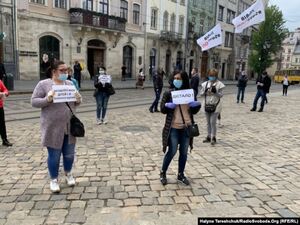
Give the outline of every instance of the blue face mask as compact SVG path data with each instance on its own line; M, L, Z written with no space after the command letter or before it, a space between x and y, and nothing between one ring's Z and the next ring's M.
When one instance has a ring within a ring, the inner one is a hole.
M208 79L211 81L215 81L216 79L216 77L209 76Z
M182 87L182 80L174 80L173 83L176 88L179 89Z
M58 79L62 81L63 81L67 80L68 76L68 74L66 74L62 73L61 75L60 73Z

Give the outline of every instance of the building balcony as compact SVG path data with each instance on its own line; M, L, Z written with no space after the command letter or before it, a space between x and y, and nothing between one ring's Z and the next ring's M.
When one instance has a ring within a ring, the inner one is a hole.
M86 26L90 26L90 27L107 29L115 31L121 31L125 32L126 24L127 20L123 18L104 14L92 11L85 10L81 8L70 8L69 12L70 14L70 24Z
M182 39L182 34L174 32L168 31L161 31L160 36L160 40L164 41L173 42L180 42Z

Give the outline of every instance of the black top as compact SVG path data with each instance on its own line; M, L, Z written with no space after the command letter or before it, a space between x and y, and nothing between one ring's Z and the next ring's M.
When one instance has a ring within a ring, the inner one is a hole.
M197 96L199 91L198 90L200 79L198 74L197 74L193 76L192 77L190 83L191 87L194 91L195 92L195 96Z
M271 79L267 74L264 78L261 74L257 79L256 81L256 85L258 82L263 83L263 86L258 85L257 88L258 90L262 89L265 93L269 93L269 91L271 84Z

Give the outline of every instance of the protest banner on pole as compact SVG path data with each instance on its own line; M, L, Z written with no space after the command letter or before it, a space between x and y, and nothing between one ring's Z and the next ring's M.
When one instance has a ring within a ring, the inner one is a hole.
M52 88L55 94L54 93L53 99L53 103L70 102L74 102L76 101L75 94L76 90L75 86L71 85L53 85Z
M205 51L209 49L222 44L222 35L221 26L222 25L218 24L207 33L203 36L201 37L197 40L197 44L201 47L202 51Z
M171 92L172 98L172 102L175 104L187 104L195 100L194 97L194 90L192 89L186 89L184 90L173 91Z
M259 23L265 21L265 13L264 4L262 0L257 0L255 3L243 12L237 17L232 20L233 25L234 23L235 29L235 33L241 33L246 28Z

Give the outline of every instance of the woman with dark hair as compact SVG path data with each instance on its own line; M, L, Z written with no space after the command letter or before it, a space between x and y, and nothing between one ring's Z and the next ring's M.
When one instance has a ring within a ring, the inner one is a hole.
M163 129L162 137L163 151L165 154L162 167L160 174L160 180L163 185L167 184L166 172L171 162L177 151L179 145L179 150L178 173L177 180L181 182L186 185L189 185L189 180L185 177L184 172L185 167L187 159L188 146L190 146L192 150L192 137L190 137L186 131L186 127L192 124L193 118L193 114L195 114L200 110L201 106L200 102L193 101L188 104L183 104L177 105L172 102L172 97L171 92L178 90L190 89L189 78L186 72L175 71L171 80L171 85L170 90L166 91L163 96L161 103L161 112L166 115L165 125Z
M52 87L54 85L73 85L71 81L67 80L68 76L67 71L67 66L64 62L56 60L51 66L51 78L40 81L34 89L31 99L32 107L41 108L41 123L42 143L44 147L47 147L48 153L48 168L51 180L50 183L50 190L53 192L60 192L60 188L58 182L59 167L61 155L63 156L63 166L68 186L75 186L75 180L72 174L72 170L74 159L76 138L70 134L70 119L72 115L69 106L75 113L75 107L81 103L82 98L78 91L75 94L76 102L60 103L53 103L53 98L55 94Z

